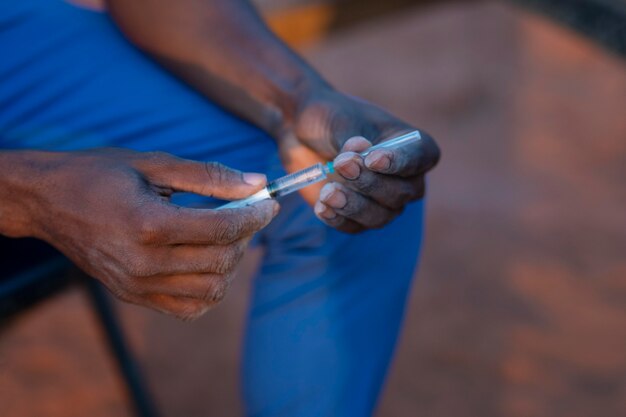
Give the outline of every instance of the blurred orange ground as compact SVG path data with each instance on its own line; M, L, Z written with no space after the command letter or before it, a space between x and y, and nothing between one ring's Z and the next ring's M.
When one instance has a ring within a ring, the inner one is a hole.
M447 5L405 11L341 31L305 50L306 55L337 86L386 107L431 132L441 142L445 157L430 179L429 212L426 247L397 356L378 415L385 417L588 417L625 416L626 380L626 186L626 62L551 22L495 1ZM18 318L0 333L0 416L35 417L130 416L113 364L100 341L82 291L75 289ZM136 307L119 304L130 337L165 416L241 416L237 387L239 345L250 277L259 253L251 253L225 304L191 325Z

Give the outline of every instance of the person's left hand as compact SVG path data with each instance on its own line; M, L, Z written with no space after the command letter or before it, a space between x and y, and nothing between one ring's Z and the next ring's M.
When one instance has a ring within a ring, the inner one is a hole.
M325 223L345 232L354 233L369 229L383 227L401 213L405 205L424 196L425 188L424 175L436 165L440 157L440 151L433 139L422 131L422 141L393 150L376 150L363 159L359 154L371 146L416 129L373 104L335 91L327 90L306 101L296 116L292 128L286 131L279 142L281 156L288 171L293 172L321 161L333 160L339 180L326 183L322 189L313 187L303 190L303 196L314 208L316 215Z

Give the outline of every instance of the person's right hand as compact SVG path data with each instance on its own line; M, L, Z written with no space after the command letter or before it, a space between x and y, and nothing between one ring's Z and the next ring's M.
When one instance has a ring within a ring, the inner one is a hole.
M227 210L191 209L170 204L169 198L174 192L183 191L226 199L237 199L249 196L263 187L267 179L262 174L244 174L216 163L203 163L180 159L164 153L141 153L118 149L101 149L91 151L44 154L45 167L35 193L35 203L30 205L33 231L32 235L51 243L87 273L103 282L117 297L129 302L149 307L186 319L196 318L224 297L232 275L252 235L267 225L278 211L278 204L273 201L262 202L246 208Z

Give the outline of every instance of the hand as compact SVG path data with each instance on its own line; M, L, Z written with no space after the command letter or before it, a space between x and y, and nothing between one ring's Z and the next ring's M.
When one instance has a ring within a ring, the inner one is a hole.
M171 314L183 319L194 319L223 299L233 273L252 235L267 225L278 211L278 205L270 200L247 208L228 210L191 209L170 204L169 199L174 192L182 191L228 199L244 198L265 186L265 176L258 174L243 174L216 163L203 163L180 159L164 153L140 153L117 149L103 149L94 151L44 154L45 172L41 173L34 212L35 230L31 235L45 240L55 246L87 273L103 282L115 295L124 300Z
M365 160L358 154L375 144L416 129L368 102L333 91L325 90L306 102L298 113L292 129L286 131L279 143L282 157L286 167L291 172L311 165L322 160L334 159L335 167L340 179L325 185L323 189L307 189L304 197L314 206L316 215L325 223L342 231L353 233L384 226L400 214L407 203L422 198L425 192L424 175L437 164L440 157L439 149L431 137L422 132L423 139L416 145L411 145L395 150L378 150L371 153Z

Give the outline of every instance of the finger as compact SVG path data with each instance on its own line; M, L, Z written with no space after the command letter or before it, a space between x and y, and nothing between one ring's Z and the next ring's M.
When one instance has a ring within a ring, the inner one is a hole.
M416 192L416 194L414 200L420 200L424 198L426 191L426 183L424 175L413 179L412 180L413 188Z
M179 297L163 294L136 294L127 292L121 293L114 293L118 298L126 302L140 306L149 308L178 318L187 321L193 320L199 317L216 304L218 302L208 302L197 298Z
M371 142L365 138L361 136L357 136L350 138L346 141L342 147L340 152L351 152L360 153L365 151L372 146Z
M132 293L142 296L153 294L160 294L178 297L192 298L211 303L218 302L223 298L231 283L233 274L218 274L207 273L203 274L185 274L179 275L157 276L145 278L141 278Z
M175 206L165 202L158 202L159 206L140 212L138 241L144 244L155 245L178 244L201 244L226 245L250 236L267 226L279 210L278 204L273 200L266 200L244 208L216 210L186 208Z
M153 152L138 160L135 164L139 166L140 170L146 174L151 182L160 187L164 187L177 191L189 192L207 196L230 200L244 198L263 188L266 184L266 176L258 173L244 173L216 162L201 162L184 159L160 152Z
M329 207L333 209L335 213L362 225L368 228L379 228L385 225L399 214L402 210L391 210L373 201L359 193L349 189L340 183L334 182L325 185L320 194L320 201Z
M358 168L359 175L356 178L346 178L345 185L354 190L366 195L371 199L384 206L393 209L400 209L409 202L423 197L423 187L419 177L415 178L405 178L374 172L365 167L363 160L359 154L348 152L339 156L334 163L335 169L342 177L348 163L352 166L348 169Z
M365 166L373 171L385 174L406 177L422 175L435 167L440 158L440 151L434 140L428 135L422 132L422 139L416 144L407 145L394 149L379 149L371 151L365 159Z
M203 274L207 273L220 274L229 274L236 268L244 254L248 245L249 239L245 239L229 245L219 246L181 245L160 247L153 250L151 259L143 270L144 274L139 276L148 277L163 276L183 274Z
M166 314L174 316L184 321L191 321L197 319L218 302L210 303L199 299L182 297L178 297L162 294L154 294L145 296L139 300L143 305Z
M356 179L360 175L362 164L359 165L355 162L359 159L362 159L359 153L363 152L372 146L371 142L363 137L357 136L349 139L345 142L341 150L341 153L334 159L334 168L342 177L349 179Z
M331 208L319 201L317 201L314 207L314 211L317 217L324 223L329 226L346 233L357 233L365 230L365 227L351 220L339 215Z
M333 162L333 166L336 172L344 178L352 181L358 179L362 172L364 166L363 159L359 154L351 151L346 151L338 155Z

